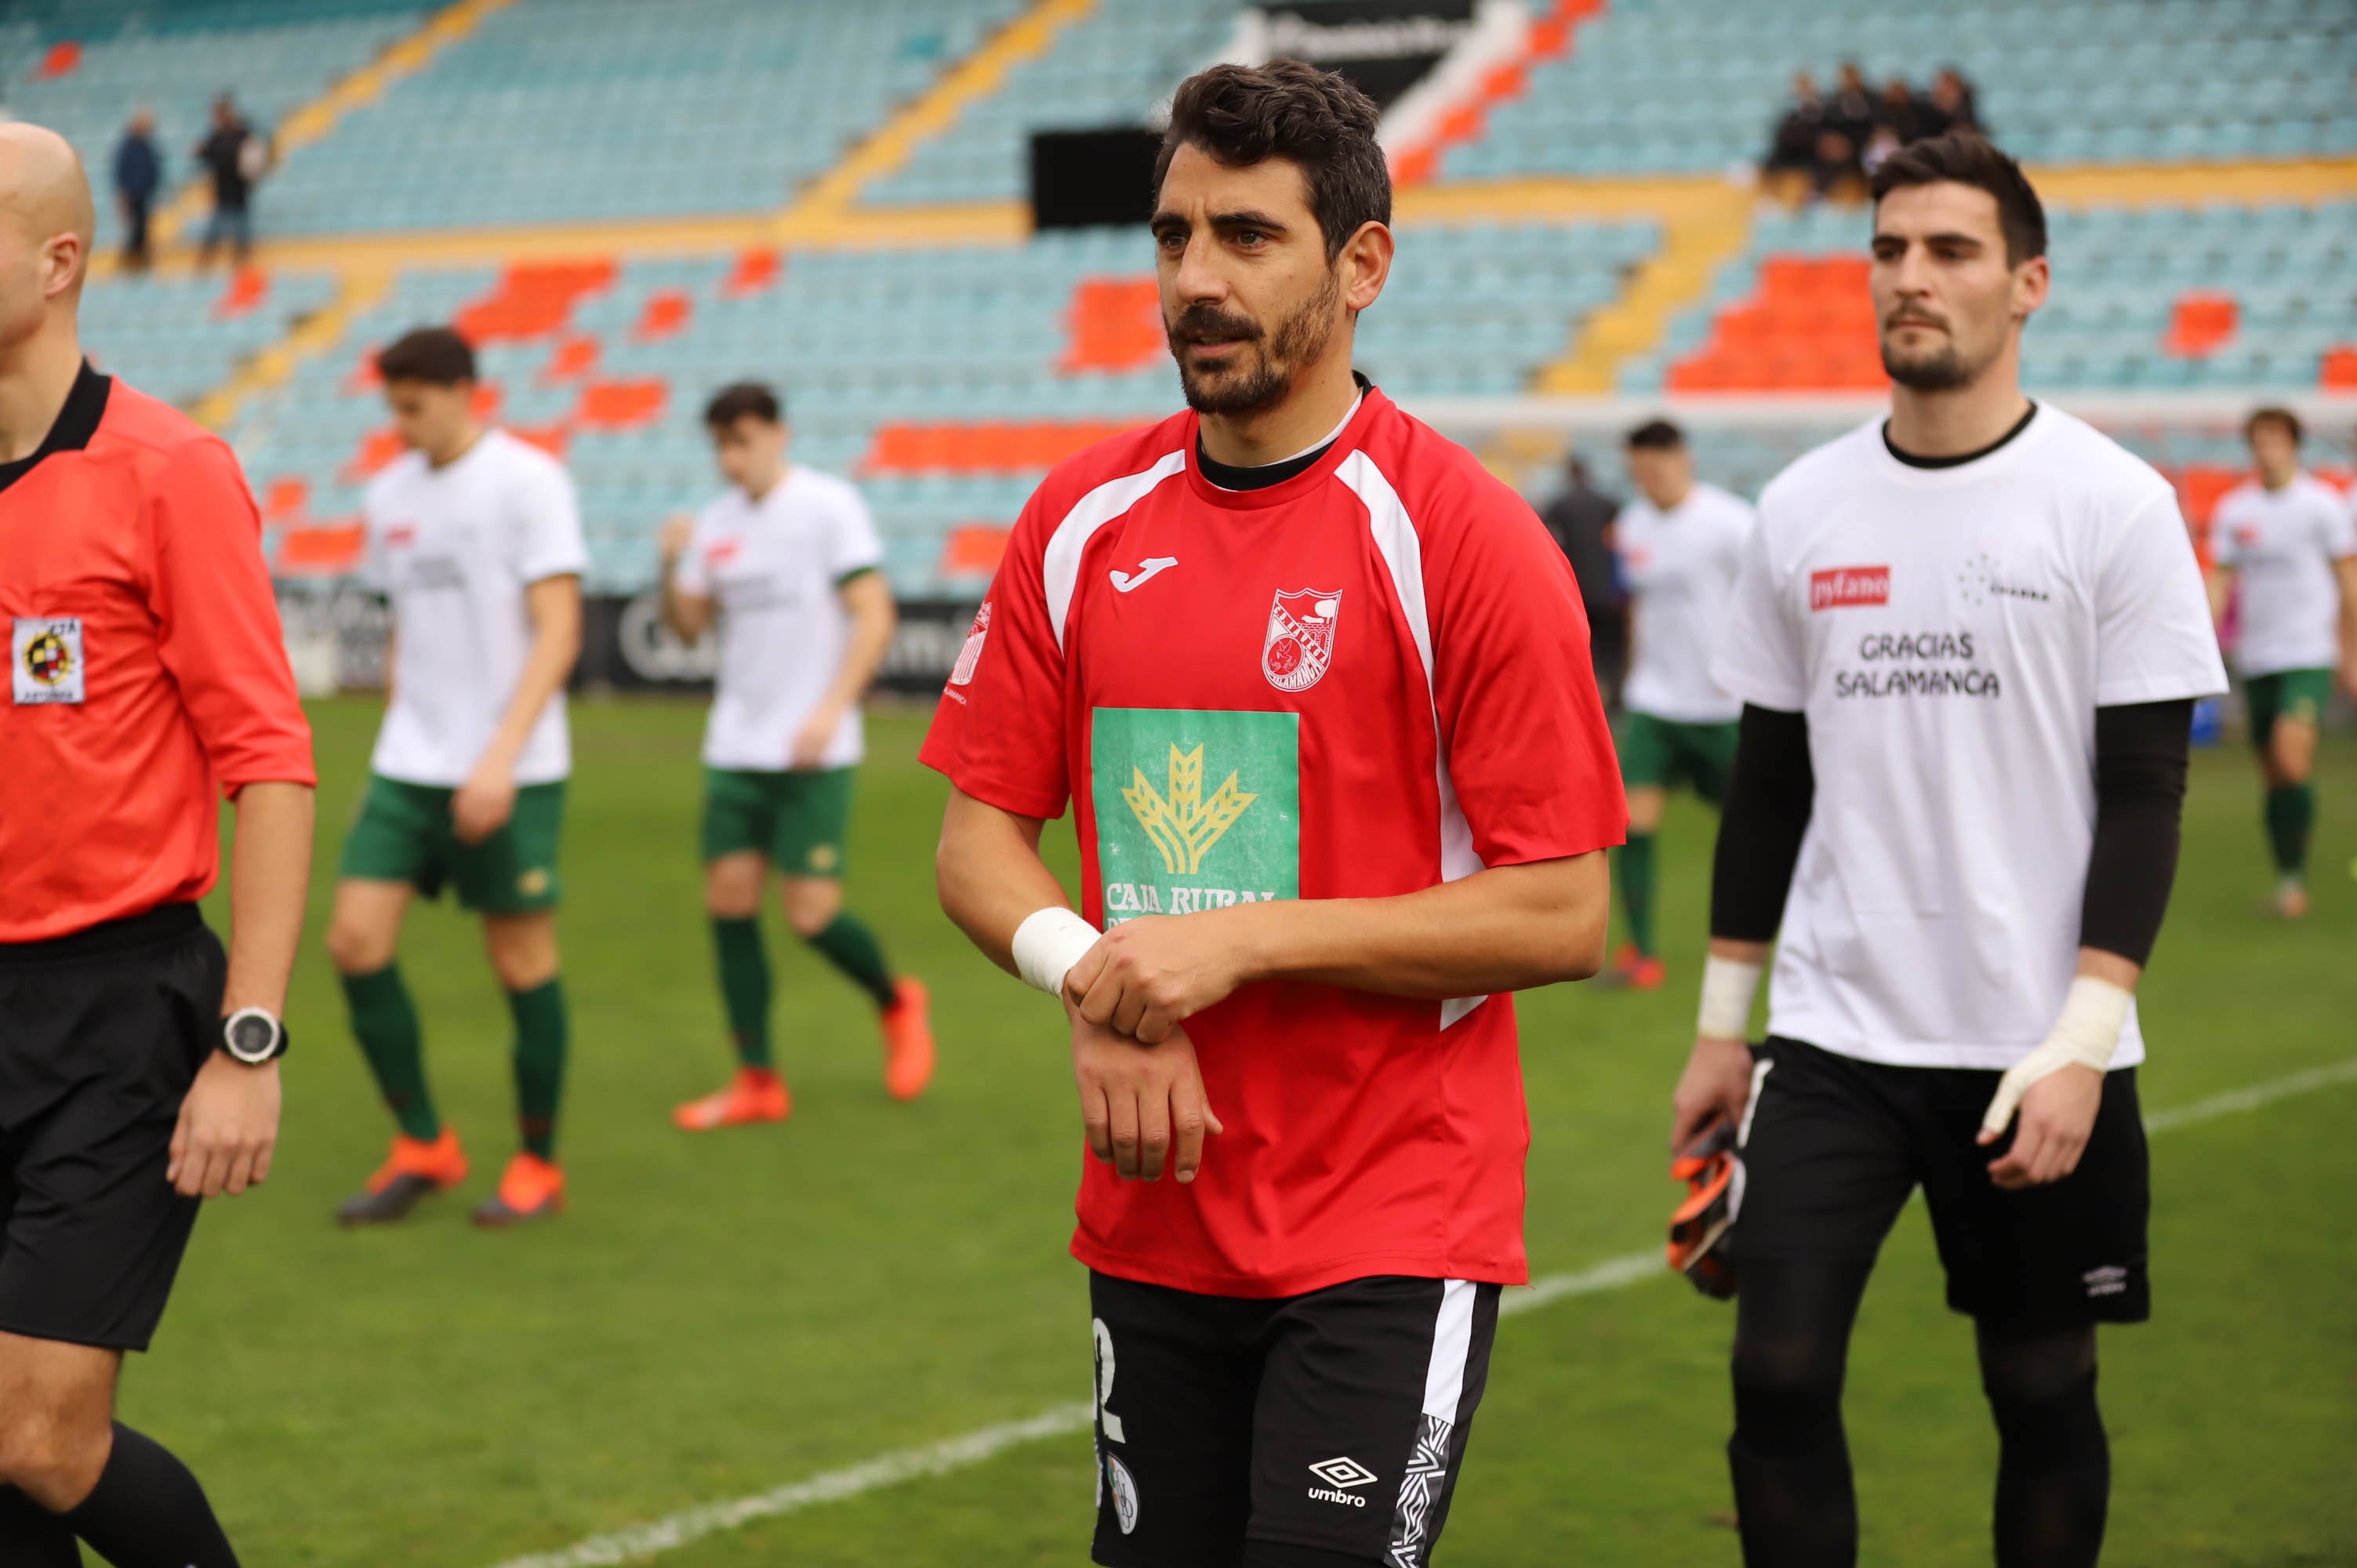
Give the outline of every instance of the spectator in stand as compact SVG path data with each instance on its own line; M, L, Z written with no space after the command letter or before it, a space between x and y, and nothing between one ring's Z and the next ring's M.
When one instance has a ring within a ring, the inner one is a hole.
M1986 137L1988 129L1977 118L1975 91L1953 66L1941 68L1925 100L1918 105L1918 137L1940 136L1953 130L1975 130Z
M1609 530L1622 505L1619 499L1594 488L1586 464L1575 454L1567 459L1567 486L1540 514L1544 525L1566 555L1574 573L1587 615L1592 662L1599 690L1608 708L1617 708L1628 652L1625 594L1620 585Z
M209 265L224 238L231 243L235 258L242 264L249 258L253 241L250 202L253 187L267 166L267 145L239 113L232 97L225 93L214 102L211 131L197 147L195 156L210 174L214 190L214 209L205 231L199 257L199 266Z
M1921 134L1921 113L1917 96L1902 79L1893 77L1885 85L1875 107L1874 126L1863 149L1860 160L1864 170L1869 177L1887 158Z
M1826 124L1846 139L1854 158L1863 150L1877 124L1878 107L1876 97L1856 61L1845 62L1839 69L1836 88L1826 106Z
M1811 73L1800 71L1793 77L1792 103L1774 128L1768 154L1762 165L1763 183L1770 193L1788 206L1798 206L1814 188L1819 140L1824 130L1824 104Z
M135 112L113 156L113 176L116 197L127 226L122 259L125 270L144 273L150 263L149 218L161 180L161 160L153 138L155 124L152 113L143 107Z

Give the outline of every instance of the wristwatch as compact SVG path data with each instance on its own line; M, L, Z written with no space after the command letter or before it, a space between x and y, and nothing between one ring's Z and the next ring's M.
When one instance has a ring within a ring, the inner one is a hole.
M234 1012L223 1024L223 1049L237 1061L253 1067L272 1061L285 1054L289 1046L289 1035L283 1022L265 1009L251 1005Z

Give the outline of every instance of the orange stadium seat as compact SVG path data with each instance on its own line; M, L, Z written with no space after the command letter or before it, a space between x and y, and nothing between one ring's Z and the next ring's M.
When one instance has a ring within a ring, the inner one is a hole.
M502 340L529 341L549 337L565 327L579 298L611 286L618 268L611 257L582 262L520 264L508 267L492 292L461 309L455 323L458 331L476 346Z
M1679 392L1781 391L1876 391L1887 384L1880 365L1875 323L1866 287L1867 263L1861 258L1776 256L1760 264L1755 295L1718 312L1706 344L1669 369L1666 384Z
M686 328L693 316L692 297L684 289L668 288L656 291L649 295L631 334L634 342L650 342L675 337Z
M2189 291L2175 301L2163 343L2165 352L2181 358L2201 358L2214 352L2234 336L2238 322L2238 306L2233 296L2208 291Z
M1004 526L970 524L952 528L946 536L938 566L939 575L945 578L987 578L995 574L1002 559L1012 532Z
M259 267L246 266L238 269L213 308L212 315L215 320L231 319L247 315L262 304L269 295L270 275Z
M356 570L365 549L365 527L361 522L355 521L288 527L280 536L274 569L282 575L293 576L336 576Z
M280 521L298 517L307 510L310 488L308 480L301 477L285 477L274 479L268 486L262 499L261 513L265 521Z
M1070 342L1057 368L1065 375L1093 371L1124 374L1152 363L1167 349L1157 280L1147 276L1133 278L1085 277L1076 286L1064 316Z
M723 286L724 296L739 297L759 293L775 285L783 274L783 258L776 249L756 248L741 252Z
M541 375L542 384L552 385L570 381L578 381L592 374L599 364L602 349L598 339L587 334L572 334L559 340Z
M2322 357L2319 379L2320 385L2326 389L2344 391L2357 390L2357 346L2339 346L2327 350Z
M583 429L622 430L650 427L661 417L668 402L668 384L659 377L591 381L584 386L573 416L574 426Z

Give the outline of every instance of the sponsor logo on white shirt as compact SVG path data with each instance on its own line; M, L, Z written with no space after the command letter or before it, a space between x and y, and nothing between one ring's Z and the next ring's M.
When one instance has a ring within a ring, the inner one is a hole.
M1844 607L1884 606L1888 603L1890 592L1890 566L1885 565L1839 567L1813 571L1810 579L1810 606L1812 612Z

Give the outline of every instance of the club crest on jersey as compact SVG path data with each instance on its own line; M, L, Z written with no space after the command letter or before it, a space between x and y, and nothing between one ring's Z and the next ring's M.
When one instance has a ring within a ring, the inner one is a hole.
M985 644L992 616L992 604L986 599L980 607L949 678L949 684L955 686L968 685L973 681Z
M1835 567L1813 572L1810 580L1810 607L1812 611L1857 607L1876 607L1889 604L1891 571L1889 565Z
M1319 682L1331 664L1341 592L1305 589L1288 592L1280 590L1274 595L1261 660L1264 675L1275 689L1293 694L1305 691Z

